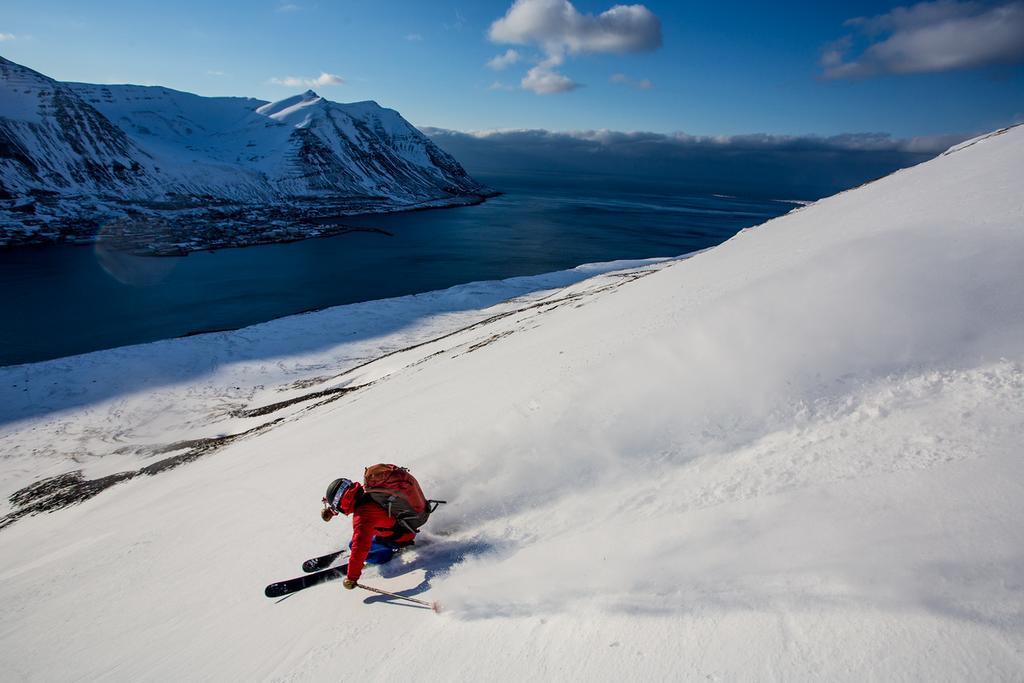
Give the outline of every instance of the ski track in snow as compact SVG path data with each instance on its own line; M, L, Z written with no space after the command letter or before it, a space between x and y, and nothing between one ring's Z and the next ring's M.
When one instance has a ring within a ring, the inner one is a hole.
M334 309L248 328L0 370L4 492L77 468L90 478L151 464L160 446L236 433L279 419L263 431L221 444L181 467L124 481L75 506L18 519L0 532L0 665L14 677L30 679L201 677L316 681L348 670L371 680L391 678L415 661L418 675L449 681L515 677L545 680L1018 680L1024 676L1024 472L1024 210L1019 189L1024 161L1023 127L965 143L945 156L783 216L690 259L598 265L556 274ZM446 499L414 550L364 574L366 583L444 604L442 616L329 583L275 602L261 596L266 583L299 575L299 562L347 541L345 519L325 526L317 516L323 485L379 460L411 466L430 497Z
M622 283L623 274L616 272L602 280L599 274L631 267L656 268L665 258L586 265L557 273L456 286L442 291L346 306L291 317L235 331L120 348L40 363L0 368L0 447L7 463L0 477L0 492L5 499L30 481L80 468L90 480L151 464L169 445L190 440L226 437L301 411L317 401L305 398L319 393L360 387L451 348L457 353L473 352L513 332L514 328L491 334L473 327L496 317L501 325L506 315L524 308L527 320L550 306L538 305L553 297L575 297L577 292L552 288L583 280L579 294L591 294ZM289 344L300 337L303 344L322 347L320 353L295 357L284 355ZM244 413L296 400L295 405L245 419ZM465 338L449 341L448 336L468 328ZM181 382L180 377L194 375L199 381ZM472 306L498 302L479 310ZM421 346L439 340L425 352Z

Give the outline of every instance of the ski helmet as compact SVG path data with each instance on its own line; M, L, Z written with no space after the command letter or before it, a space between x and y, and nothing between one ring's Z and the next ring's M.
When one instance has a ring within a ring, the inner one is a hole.
M345 492L352 487L353 483L350 479L344 478L340 478L333 481L328 487L326 493L325 501L331 510L336 513L340 513L340 501Z

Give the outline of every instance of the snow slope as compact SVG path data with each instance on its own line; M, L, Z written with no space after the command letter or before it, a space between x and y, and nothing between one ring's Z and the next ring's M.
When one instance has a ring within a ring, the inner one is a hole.
M33 397L6 413L2 443L44 451L73 441L117 443L118 401L127 402L128 444L140 443L139 405L166 401L165 390L207 401L233 372L249 383L207 418L228 435L266 425L157 476L134 476L73 507L20 519L0 531L0 665L15 678L289 679L394 678L414 670L426 679L661 680L1020 680L1024 675L1024 469L1024 192L1024 126L984 137L950 154L788 214L685 260L645 263L543 291L472 313L472 289L460 314L452 292L439 308L404 302L327 311L227 333L2 370L5 400L20 391ZM451 501L431 521L420 549L364 576L366 583L442 601L448 609L440 616L328 584L274 603L260 594L266 582L298 574L298 562L348 539L343 521L325 525L316 516L325 483L380 460L410 465L431 496ZM126 468L192 449L182 435L210 436L202 419L174 419L167 429L152 419L151 443L176 442L178 451L113 453ZM4 462L4 485L63 470L73 452L35 459L20 451ZM107 396L86 386L127 358L136 381ZM193 359L196 374L177 378L161 358ZM83 458L87 479L102 475L104 454ZM301 341L322 321L324 346ZM80 431L61 433L55 420Z

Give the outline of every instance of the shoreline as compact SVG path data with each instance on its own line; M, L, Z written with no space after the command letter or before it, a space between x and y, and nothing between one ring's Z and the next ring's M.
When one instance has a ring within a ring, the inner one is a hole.
M73 249L68 246L91 246L66 242L46 248L21 247L0 252L10 267L5 283L33 285L30 293L13 301L7 310L22 322L8 332L0 366L23 364L141 343L238 329L249 325L323 308L433 291L460 284L545 273L589 263L626 258L673 257L717 244L744 228L779 215L793 207L774 202L750 203L750 215L732 216L713 197L699 200L708 215L658 210L660 206L631 208L628 217L619 205L588 194L579 195L573 184L539 202L519 200L522 193L514 187L487 207L455 214L418 212L455 206L408 206L393 215L355 219L323 216L316 227L319 236L335 236L339 239L312 242L310 233L294 239L275 239L264 248L241 251L236 248L198 250L192 259L131 257L108 243L91 243L92 249ZM648 227L636 233L615 228L621 215L633 220L641 216ZM568 245L565 235L590 234L592 239L579 249ZM665 206L674 206L675 198L665 196ZM245 246L264 246L251 238ZM558 209L549 220L544 211ZM60 275L48 280L39 273ZM364 234L340 235L357 229Z
M174 343L207 335L236 333L240 331L261 326L274 327L287 324L287 319L316 314L328 315L332 310L337 314L343 314L343 309L358 310L377 304L390 308L403 303L411 305L413 301L442 301L448 297L460 298L459 292L472 290L494 292L508 291L508 298L514 298L548 286L559 287L617 270L646 266L688 258L703 250L667 257L653 257L637 259L627 259L582 263L572 267L541 273L489 280L473 280L448 287L401 295L313 307L258 322L240 325L193 329L177 335L101 348L67 355L15 363L0 363L0 375L18 368L27 370L48 364L72 361L97 354L140 353L137 349L155 344ZM500 297L488 299L485 294L486 303L483 308L506 300Z
M291 218L274 214L291 210L302 212L303 208L267 206L257 208L265 218L247 218L238 216L246 207L235 207L232 214L166 217L157 213L135 217L125 216L108 220L105 226L100 220L89 221L94 230L90 234L78 236L66 234L34 233L21 235L19 240L9 235L0 245L0 250L9 251L57 246L91 246L109 244L112 251L139 257L184 257L193 252L221 250L273 244L281 244L358 232L374 232L390 236L386 230L348 225L342 221L354 218L476 206L505 193L495 190L480 193L427 201L387 209L350 212L341 211L324 215L314 214L325 205L306 210L315 213ZM219 235L188 229L196 225L205 225L209 231L235 226L239 233ZM148 227L154 232L138 232Z

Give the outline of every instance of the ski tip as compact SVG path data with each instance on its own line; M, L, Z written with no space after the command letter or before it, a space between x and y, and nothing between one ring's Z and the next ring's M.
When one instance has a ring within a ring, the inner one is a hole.
M440 614L442 611L442 607L440 603L436 601L435 601L431 603L431 607L434 612Z

